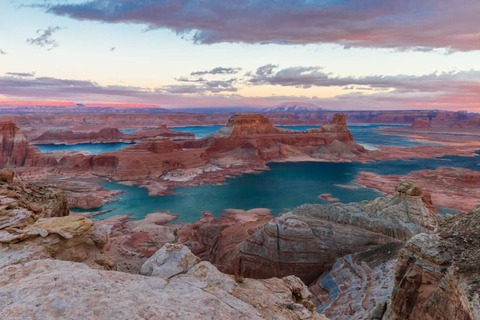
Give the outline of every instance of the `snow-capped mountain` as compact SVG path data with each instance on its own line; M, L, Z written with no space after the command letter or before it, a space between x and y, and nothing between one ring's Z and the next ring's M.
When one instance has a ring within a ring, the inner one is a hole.
M299 102L285 102L287 103L280 104L275 106L262 109L262 112L295 112L316 111L323 110L318 106L316 105L311 103Z

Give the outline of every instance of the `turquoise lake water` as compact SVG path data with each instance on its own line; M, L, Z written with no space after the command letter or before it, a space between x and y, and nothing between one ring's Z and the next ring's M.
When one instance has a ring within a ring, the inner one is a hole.
M329 193L340 201L346 203L372 199L380 195L376 191L359 186L357 190L343 189L334 184L353 185L353 181L360 171L367 171L385 175L391 174L402 175L419 169L434 169L440 166L462 167L479 170L480 157L458 157L450 156L441 158L381 161L364 164L354 163L299 162L295 163L271 163L268 170L227 179L223 185L206 185L176 188L170 195L149 197L146 189L133 186L124 186L114 182L106 182L102 185L107 189L121 190L125 193L118 196L119 201L102 206L99 210L113 210L97 218L104 218L117 214L132 214L133 218L140 219L150 212L167 211L180 215L178 221L190 222L198 219L203 211L209 211L217 216L228 208L245 209L265 207L271 209L273 214L277 215L305 203L327 203L318 196L323 193ZM369 148L374 148L382 145L413 146L422 144L403 137L382 135L377 132L382 127L393 128L402 126L396 125L371 124L349 126L356 141ZM129 145L121 143L109 143L105 144L57 145L39 146L43 152L63 150L88 152L94 154L121 149ZM175 130L194 133L198 139L217 131L222 126L192 126L190 127L176 127ZM307 130L316 126L281 126L293 130Z
M66 151L83 152L91 154L98 154L107 152L111 152L119 150L131 145L132 144L126 143L97 143L93 144L85 143L80 144L70 145L51 145L53 144L45 145L41 145L43 144L36 145L40 150L43 153L62 151Z
M355 191L335 186L335 184L354 185L353 181L360 171L368 171L380 174L406 174L413 170L432 169L445 165L480 170L480 153L475 157L467 157L449 156L431 159L396 160L374 162L365 164L357 163L300 162L292 163L269 163L270 170L254 173L250 173L234 178L230 178L222 185L206 185L176 188L171 195L149 197L146 189L133 186L124 186L114 182L106 182L102 185L108 189L121 190L125 193L117 197L121 200L103 206L98 210L114 210L97 218L105 218L115 214L131 213L134 219L140 219L149 213L157 211L166 211L181 215L177 221L189 222L197 220L201 215L201 211L211 211L216 217L227 208L246 209L263 207L272 209L272 214L277 215L305 203L328 203L318 197L323 193L329 193L343 203L374 199L381 194L373 190L359 186Z

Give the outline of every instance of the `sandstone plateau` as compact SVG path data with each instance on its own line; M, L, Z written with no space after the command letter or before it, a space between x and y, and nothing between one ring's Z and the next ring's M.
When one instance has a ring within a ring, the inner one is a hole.
M406 179L413 182L420 187L431 191L432 199L435 204L442 207L453 209L463 213L467 212L480 205L480 172L463 168L440 167L434 170L425 170L413 171L404 176L392 175L388 175L384 176L368 172L360 172L355 181L357 183L361 184L370 188L374 188L385 193L389 193L393 191L393 186L402 180Z

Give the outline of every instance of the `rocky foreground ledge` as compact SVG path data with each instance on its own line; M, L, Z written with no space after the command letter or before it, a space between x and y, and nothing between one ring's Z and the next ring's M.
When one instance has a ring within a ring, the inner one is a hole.
M62 192L56 189L37 186L13 181L13 172L3 169L0 173L0 319L175 319L327 319L316 312L310 292L300 279L294 276L261 280L234 277L222 273L209 262L202 262L186 247L180 244L166 244L137 270L141 275L115 271L118 263L109 255L110 237L109 225L82 217L68 215L67 202Z
M316 312L307 287L296 277L275 278L264 280L238 279L220 272L208 262L202 262L184 246L167 244L141 267L144 275L136 275L120 272L91 269L85 264L47 259L34 260L24 263L10 265L0 269L0 318L6 319L148 319L328 319Z

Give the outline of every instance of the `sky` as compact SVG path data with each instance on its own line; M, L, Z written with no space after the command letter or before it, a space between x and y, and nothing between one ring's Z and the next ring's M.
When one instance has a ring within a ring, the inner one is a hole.
M0 104L22 103L26 101L65 105L73 103L96 104L122 104L131 106L192 107L273 106L280 104L301 102L336 110L438 109L480 111L480 2L473 0L362 0L237 0L70 0L1 0L0 5Z

